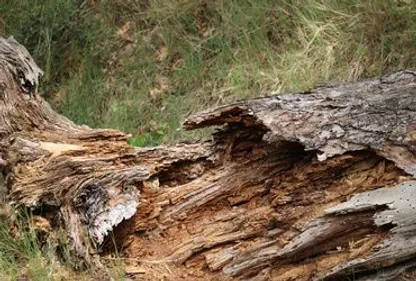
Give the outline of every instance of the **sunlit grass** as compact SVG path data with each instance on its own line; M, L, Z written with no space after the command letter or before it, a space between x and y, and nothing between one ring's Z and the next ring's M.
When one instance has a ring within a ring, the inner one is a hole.
M23 225L23 221L29 221L29 217L26 217L21 219L22 223L16 221L12 225L10 220L4 220L0 221L0 280L20 280L24 279L35 280L53 280L53 276L57 276L58 271L61 271L59 264L55 258L48 259L48 253L42 251L41 249L34 229Z
M134 135L128 141L133 145L142 146L201 138L207 135L205 131L188 133L181 130L181 123L188 115L209 107L247 98L288 91L304 91L318 84L344 82L379 75L396 69L416 66L416 12L414 0L346 1L313 0L309 1L297 0L286 1L262 0L251 1L223 0L202 1L152 0L147 1L119 0L72 1L62 0L28 1L4 0L0 6L0 35L7 36L12 35L27 47L45 73L40 92L56 109L76 122L94 127L108 127L120 129ZM18 237L11 235L8 221L0 221L0 280L18 280L22 278L33 280L71 280L71 258L64 246L60 261L55 257L57 252L40 247L33 229L21 226ZM123 278L122 266L115 265L114 270L116 278ZM82 281L82 274L75 277Z
M84 267L82 270L77 270L76 261L70 253L65 234L59 230L48 233L48 239L45 241L40 241L39 231L32 222L32 215L19 215L20 212L15 214L19 217L12 219L0 219L0 280L16 281L23 280L43 281L48 280L98 280L104 278L112 278L112 280L124 280L125 278L123 259L119 257L119 253L115 253L116 257L115 261L105 263L106 267L97 272Z
M288 1L259 0L255 1L184 1L168 0L130 1L92 1L60 1L7 1L1 8L0 33L13 35L28 47L46 73L43 85L43 93L58 110L76 122L96 127L109 127L121 129L134 135L131 143L139 145L151 145L201 137L203 133L185 133L180 130L181 122L190 114L205 108L241 99L279 92L310 89L317 84L356 80L415 65L416 50L412 47L416 44L416 11L413 7L415 1L325 1L321 0L305 1L296 0Z

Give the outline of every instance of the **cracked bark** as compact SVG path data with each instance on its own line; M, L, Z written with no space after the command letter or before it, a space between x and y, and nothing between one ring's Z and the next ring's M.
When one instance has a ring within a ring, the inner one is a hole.
M128 146L124 133L114 130L99 130L77 125L53 111L36 92L41 71L25 49L14 40L0 38L0 140L1 164L6 181L8 203L37 209L56 228L63 228L68 235L72 253L87 263L99 264L97 255L109 250L108 233L113 230L116 243L130 265L140 267L143 273L134 277L139 280L167 279L208 280L250 279L255 280L339 280L353 278L360 280L395 280L415 268L416 246L415 212L416 136L416 70L406 70L364 81L317 88L305 93L274 95L211 109L187 118L184 128L196 129L208 126L220 126L211 141L150 148L135 148Z

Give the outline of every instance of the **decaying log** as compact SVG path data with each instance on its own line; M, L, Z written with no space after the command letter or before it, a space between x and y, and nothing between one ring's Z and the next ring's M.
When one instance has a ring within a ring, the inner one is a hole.
M189 130L209 126L220 126L211 141L179 144L165 147L133 148L126 143L126 135L116 130L99 130L77 125L53 111L36 92L39 77L42 73L24 47L12 39L0 38L0 88L1 164L8 192L7 199L11 204L29 207L49 220L53 227L64 229L68 235L72 253L88 263L97 263L96 254L108 250L110 232L130 267L139 267L137 280L233 280L349 280L395 280L416 266L416 156L416 70L406 70L361 82L317 88L308 92L264 97L212 109L189 117L183 126Z

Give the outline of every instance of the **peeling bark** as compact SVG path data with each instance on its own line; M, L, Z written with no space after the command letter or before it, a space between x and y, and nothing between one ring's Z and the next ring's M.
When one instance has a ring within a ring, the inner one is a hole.
M53 227L66 229L72 252L85 262L99 264L95 256L109 249L108 233L113 230L116 243L132 266L141 267L135 279L200 280L340 280L352 277L358 280L395 280L415 267L416 247L415 215L416 133L416 70L406 70L361 82L317 88L308 92L265 97L219 107L191 116L185 123L185 129L195 129L213 125L220 126L211 141L150 148L133 148L128 145L124 134L115 130L99 130L77 125L53 111L36 92L41 71L24 48L13 40L0 38L0 142L1 162L8 192L7 200L12 204L33 208L50 220Z

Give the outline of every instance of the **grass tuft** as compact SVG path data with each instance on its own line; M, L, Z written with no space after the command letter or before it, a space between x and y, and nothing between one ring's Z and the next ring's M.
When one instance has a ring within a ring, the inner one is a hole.
M76 122L96 127L109 127L121 129L134 135L130 142L135 145L151 145L198 138L205 134L182 132L179 126L186 116L207 107L275 92L306 90L317 84L350 81L377 75L400 68L415 66L416 12L413 1L329 1L319 0L305 1L295 0L277 1L267 0L245 1L232 0L196 1L159 0L99 1L19 1L5 0L0 9L0 34L13 35L27 46L46 73L41 92L58 110Z
M317 84L350 81L378 75L398 69L416 66L416 12L414 0L346 1L311 0L247 0L205 0L99 0L79 1L57 0L32 1L3 0L0 6L0 36L13 36L26 46L45 73L40 93L60 112L76 122L94 127L112 127L134 134L128 141L132 145L143 146L197 139L207 135L206 131L189 133L180 130L182 121L190 114L206 108L247 98L288 91L304 91ZM18 237L10 233L10 222L0 221L0 280L17 280L23 278L34 280L83 280L82 276L66 269L71 263L68 252L63 245L63 261L57 261L53 247L40 248L34 230L20 225ZM123 275L116 265L115 276Z

